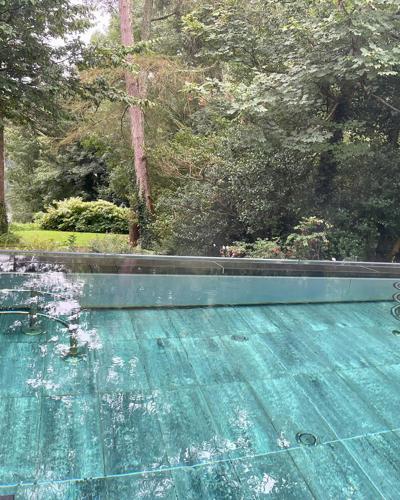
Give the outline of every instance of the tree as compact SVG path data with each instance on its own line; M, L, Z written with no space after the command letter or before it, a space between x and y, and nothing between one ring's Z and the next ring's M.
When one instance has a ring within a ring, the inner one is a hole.
M153 1L84 0L105 6L112 13L109 33L96 36L90 49L92 67L80 73L81 81L88 83L99 80L100 91L90 103L75 99L64 107L73 114L72 127L56 131L61 141L56 154L47 148L47 142L38 135L41 151L33 173L34 182L24 188L18 173L31 171L29 145L17 144L20 171L15 164L14 188L27 191L26 204L37 207L34 193L37 188L57 197L57 188L73 193L78 187L85 196L102 197L121 203L137 204L142 245L155 244L160 250L177 253L217 254L220 246L239 240L246 246L261 242L285 241L303 218L324 220L329 228L330 250L335 258L388 259L400 232L400 168L399 130L400 126L400 58L399 54L400 22L398 0L290 0L281 3L274 0L157 0ZM51 173L57 180L66 169L61 182L44 185L42 172Z
M94 201L100 197L110 199L109 186L109 166L106 161L112 156L108 146L97 141L88 139L65 145L58 144L53 138L44 136L34 132L28 126L23 127L7 127L7 155L9 162L7 170L7 198L14 220L20 222L31 222L37 212L44 211L46 207L54 201L72 197L80 197L86 201Z
M370 189L367 185L375 165L373 160L379 157L385 165L379 175L389 177L393 185L397 185L399 174L392 167L399 162L398 146L400 123L400 61L398 45L400 36L400 19L397 1L363 0L291 0L287 2L230 0L206 1L184 19L183 30L187 37L187 57L203 65L212 65L216 69L213 80L205 82L198 90L198 96L207 103L208 115L211 108L234 124L253 124L265 138L266 144L274 144L282 152L296 152L302 155L308 166L313 185L305 215L316 215L332 222L343 223L345 219L339 215L344 212L357 214L360 225L369 227L368 232L377 236L368 252L368 258L387 259L393 244L400 233L400 226L390 214L396 214L400 199L395 190ZM345 222L348 234L355 229L348 217ZM237 144L238 155L242 148ZM367 200L374 192L374 199Z
M154 207L151 195L150 183L145 148L144 113L140 104L129 106L129 111L131 126L131 138L134 155L134 164L136 176L137 189L139 200L144 202L145 206L151 215L154 211ZM134 61L131 55L128 55L126 61L128 66L125 72L126 88L128 96L140 101L146 99L147 89L146 81L147 76L145 71L139 69L139 75L135 76L132 72L132 66ZM127 48L133 48L134 44L132 13L130 0L119 0L119 9L121 36L122 45ZM150 33L151 16L153 9L153 0L144 0L143 17L141 35L142 41L149 41ZM138 235L137 231L131 231L130 235L132 244L137 244Z
M4 133L4 125L3 118L4 117L0 116L0 233L6 233L8 228L7 225L7 218L5 202L5 156Z
M16 124L27 124L42 133L47 133L51 127L53 117L60 113L59 100L66 97L79 90L79 82L76 66L83 58L83 46L77 35L88 27L87 10L69 0L42 0L38 1L26 0L9 0L0 4L0 231L6 231L7 225L4 185L4 126L7 121Z

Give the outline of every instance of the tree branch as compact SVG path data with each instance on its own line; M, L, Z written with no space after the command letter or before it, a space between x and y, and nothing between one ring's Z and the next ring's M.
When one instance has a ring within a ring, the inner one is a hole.
M338 101L334 106L332 110L331 110L329 114L325 119L327 121L329 121L334 115L339 105Z
M122 137L126 139L126 137L124 131L123 122L126 114L129 109L129 106L126 106L120 119L121 135Z
M393 111L397 113L400 113L400 109L394 106L387 102L381 97L373 93L370 94L370 95L383 104L388 107Z
M155 22L160 21L167 19L176 15L177 13L175 10L174 12L161 16L157 18L153 18L152 17L151 22Z

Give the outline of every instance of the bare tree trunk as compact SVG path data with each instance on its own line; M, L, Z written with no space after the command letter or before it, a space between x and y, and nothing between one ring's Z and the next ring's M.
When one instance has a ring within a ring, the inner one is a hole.
M4 124L0 115L0 234L7 233L8 228L5 199L5 153L4 130Z
M143 201L148 211L152 214L154 210L151 194L150 184L145 149L144 114L142 109L139 105L134 105L129 107L129 113L131 125L131 141L134 152L134 163L136 178L137 188L139 199ZM132 47L134 43L132 15L130 0L119 0L119 7L121 38L122 45L125 47ZM147 96L147 72L141 71L138 76L133 75L128 68L125 73L126 87L128 95L134 98L143 99ZM150 29L153 0L145 0L142 28L142 40L148 40L150 36ZM127 63L133 63L133 55L127 56ZM130 235L137 235L137 231L131 230ZM134 244L138 242L130 241Z

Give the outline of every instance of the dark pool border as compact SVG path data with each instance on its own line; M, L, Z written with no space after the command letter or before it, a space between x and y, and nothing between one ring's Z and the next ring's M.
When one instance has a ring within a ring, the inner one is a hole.
M2 250L0 254L0 272L44 272L53 270L73 273L153 274L190 275L271 276L346 277L385 278L400 278L400 264L377 262L283 260L273 259L245 259L180 256L168 256L121 254L104 254L61 252L14 251Z

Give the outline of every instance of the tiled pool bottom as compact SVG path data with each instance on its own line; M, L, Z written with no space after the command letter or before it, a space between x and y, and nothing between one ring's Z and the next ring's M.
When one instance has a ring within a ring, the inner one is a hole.
M398 498L400 470L400 337L392 334L397 322L390 316L391 303L368 303L212 308L90 311L86 319L89 327L97 330L103 348L89 351L75 366L61 359L56 350L53 330L45 337L0 334L0 495L15 494L17 499L192 499L313 498L354 499ZM316 447L297 443L297 433L312 433L318 440Z

